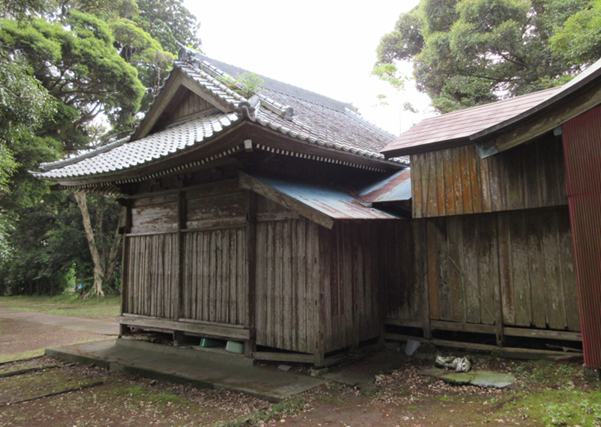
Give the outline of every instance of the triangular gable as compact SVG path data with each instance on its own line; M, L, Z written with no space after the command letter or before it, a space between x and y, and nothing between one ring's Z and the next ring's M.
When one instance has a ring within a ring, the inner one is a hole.
M146 137L156 129L180 119L191 118L200 113L214 109L230 114L244 98L227 87L209 74L198 69L193 68L187 63L177 63L140 124L129 140L134 141Z
M400 219L397 216L372 208L361 200L345 192L330 188L297 181L286 180L278 178L268 178L257 175L253 176L240 172L240 188L246 189L261 195L310 220L331 230L335 220L381 220Z

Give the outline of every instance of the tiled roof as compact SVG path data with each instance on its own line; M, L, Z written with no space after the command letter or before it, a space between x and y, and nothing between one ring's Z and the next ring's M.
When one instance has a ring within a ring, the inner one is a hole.
M350 104L346 104L270 79L260 94L256 95L249 101L224 85L218 78L227 74L201 55L193 55L197 62L192 62L188 54L188 62L175 62L175 68L179 68L236 112L224 113L216 110L182 123L177 123L163 130L132 142L120 141L71 159L41 165L43 172L34 174L40 177L49 179L76 178L87 176L99 176L129 169L168 157L185 149L205 142L215 134L237 122L244 116L242 106L255 107L254 112L246 115L250 120L303 141L373 159L384 160L384 156L378 152L393 140L393 136L362 119ZM393 160L397 163L407 162L405 158Z
M566 96L601 76L601 59L584 71L567 84L501 101L454 112L426 119L403 134L382 150L382 153L392 156L435 150L445 143L449 143L456 140L474 140L511 125L529 117L545 108L563 101Z
M96 175L116 172L151 162L199 144L241 119L234 113L229 114L213 111L176 126L173 126L142 139L128 143L123 140L116 144L109 150L100 149L66 161L42 165L44 172L37 175L50 179Z

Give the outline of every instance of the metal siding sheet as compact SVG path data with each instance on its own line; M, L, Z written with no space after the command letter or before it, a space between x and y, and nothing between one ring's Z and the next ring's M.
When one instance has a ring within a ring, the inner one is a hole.
M579 302L585 365L594 368L601 368L601 255L601 107L597 107L566 123L563 128L563 138L566 168L566 181L573 235L573 240L576 270L576 282Z

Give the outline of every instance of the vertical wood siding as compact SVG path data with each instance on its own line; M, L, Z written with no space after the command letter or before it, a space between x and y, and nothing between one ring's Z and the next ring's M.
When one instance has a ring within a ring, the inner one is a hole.
M126 282L128 287L127 296L124 312L127 313L174 319L177 314L175 304L178 287L178 254L177 233L167 234L140 236L129 236L127 245L128 267Z
M560 141L551 136L546 136L532 143L519 146L507 151L485 159L480 159L476 147L472 145L414 155L411 158L413 217L418 218L492 212L562 205L567 204L562 150Z
M203 111L214 108L213 106L203 99L191 91L187 91L169 118L169 122L174 122L179 119L184 118Z
M362 341L377 337L381 334L383 314L381 310L381 295L380 291L382 271L379 253L383 252L379 240L379 231L386 225L385 221L366 221L359 223L339 221L335 225L332 231L320 227L320 243L324 256L323 261L325 302L324 331L326 352L357 345Z
M247 292L246 233L246 228L227 229L206 231L190 232L184 234L184 275L182 295L182 317L195 320L242 325L246 318Z
M257 223L256 228L256 329L256 341L257 345L313 354L315 350L315 330L318 326L315 297L320 285L319 234L318 225L303 218L296 220L268 221Z
M423 318L424 306L419 304L428 296L429 319L463 323L492 325L501 316L503 325L574 331L580 331L579 315L575 290L575 277L570 225L567 207L552 208L417 220L413 220L410 227L405 224L398 227L398 234L406 235L411 232L414 257L408 251L401 254L413 266L401 269L397 267L400 279L387 289L387 317L392 319L415 320ZM415 294L410 288L415 285ZM502 314L498 311L501 302Z

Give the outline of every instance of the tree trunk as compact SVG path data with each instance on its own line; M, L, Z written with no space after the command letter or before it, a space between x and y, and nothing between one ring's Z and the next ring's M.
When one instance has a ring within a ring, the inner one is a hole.
M105 296L102 288L104 275L105 275L102 266L101 258L96 244L89 212L87 206L86 194L82 191L76 191L75 196L77 203L82 214L83 223L94 265L94 284L90 293L100 296Z

